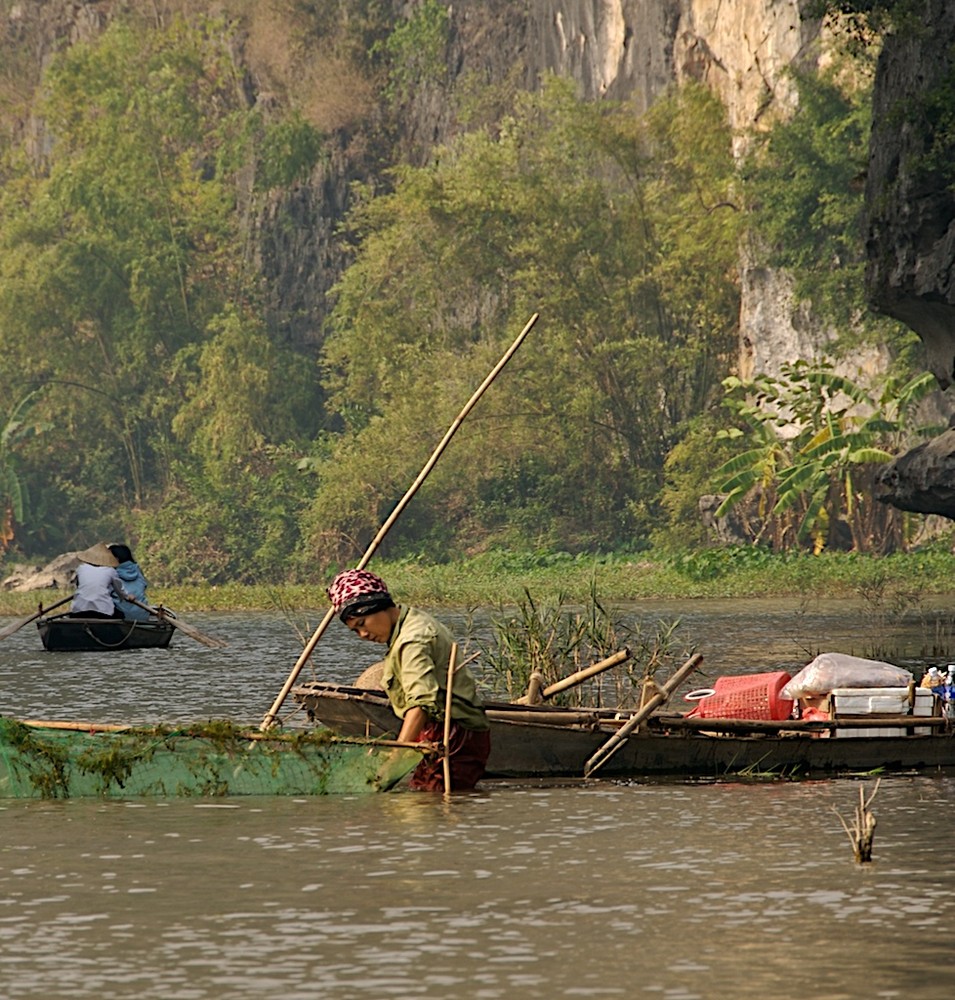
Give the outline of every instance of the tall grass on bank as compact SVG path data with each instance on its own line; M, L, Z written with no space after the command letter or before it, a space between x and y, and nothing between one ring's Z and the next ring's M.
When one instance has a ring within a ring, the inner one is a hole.
M774 554L754 548L720 548L677 556L619 554L593 555L493 552L458 562L436 565L423 559L375 562L369 567L382 576L399 602L432 607L517 607L529 591L538 601L586 603L592 591L608 602L718 598L874 599L887 608L894 603L912 603L932 595L955 594L955 554L936 549L878 557L852 553ZM183 612L313 610L327 609L326 580L317 579L311 584L277 584L166 587L150 589L149 599ZM26 615L36 610L39 601L49 604L65 595L59 591L0 592L0 615Z

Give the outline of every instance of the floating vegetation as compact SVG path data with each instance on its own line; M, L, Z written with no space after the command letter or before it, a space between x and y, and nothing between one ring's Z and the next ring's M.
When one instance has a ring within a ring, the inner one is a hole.
M319 794L384 790L394 785L418 763L421 754L417 750L383 747L373 741L341 740L323 730L266 733L218 720L186 727L85 727L69 724L30 725L0 716L0 796L54 799L81 796L116 797L163 796L222 796L244 794Z

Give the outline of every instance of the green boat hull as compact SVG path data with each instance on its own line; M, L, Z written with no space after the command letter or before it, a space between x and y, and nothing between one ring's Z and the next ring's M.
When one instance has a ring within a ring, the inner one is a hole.
M416 767L422 756L419 751L403 746L388 746L373 741L343 740L322 732L267 736L218 722L184 729L114 727L110 730L57 728L0 717L0 798L53 799L87 797L110 798L221 797L247 795L313 795L374 793L391 789Z

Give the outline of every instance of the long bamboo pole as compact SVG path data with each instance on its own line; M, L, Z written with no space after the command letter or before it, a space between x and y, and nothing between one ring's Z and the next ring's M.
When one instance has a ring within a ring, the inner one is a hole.
M415 480L376 534L356 567L361 570L366 566L388 532L427 477L460 426L484 393L520 346L538 319L539 313L534 313L518 336L473 394L455 419ZM290 674L260 726L263 730L272 726L284 701L309 657L334 616L334 608L329 608L292 668Z

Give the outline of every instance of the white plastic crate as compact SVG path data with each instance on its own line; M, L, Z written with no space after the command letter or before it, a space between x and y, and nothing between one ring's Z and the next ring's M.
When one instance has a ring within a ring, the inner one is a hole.
M935 695L929 689L915 688L915 705L910 705L908 687L895 688L838 688L832 690L830 699L831 709L835 716L853 716L874 714L911 715L918 717L933 716ZM860 737L905 735L906 729L875 727L869 728L836 729L835 735L842 737ZM913 731L918 735L929 735L932 729L926 727L918 727Z

